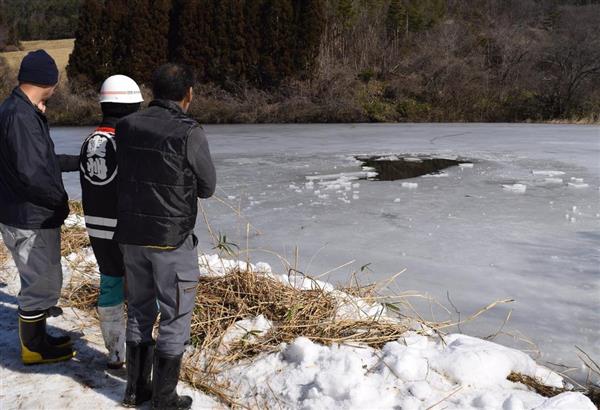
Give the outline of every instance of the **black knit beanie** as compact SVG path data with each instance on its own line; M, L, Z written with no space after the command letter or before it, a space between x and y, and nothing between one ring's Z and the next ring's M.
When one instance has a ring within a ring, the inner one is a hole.
M59 74L58 69L54 60L45 50L38 50L37 51L29 52L22 60L18 76L18 81L22 83L29 83L41 85L47 85L52 86L57 84Z

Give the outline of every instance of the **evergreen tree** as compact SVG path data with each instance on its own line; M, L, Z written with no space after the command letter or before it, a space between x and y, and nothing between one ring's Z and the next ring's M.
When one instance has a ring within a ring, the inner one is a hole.
M260 25L261 11L264 6L264 0L246 0L243 5L243 13L244 17L243 28L245 45L243 53L244 68L243 72L246 80L252 83L257 83L259 78L260 50L262 42L261 39L261 30Z
M229 51L228 60L228 65L225 78L225 82L237 82L246 80L246 72L247 70L245 56L246 43L245 38L245 29L244 0L231 0L231 4L227 11L227 40L225 44Z
M8 30L5 22L4 9L1 3L0 4L0 51L2 51L6 45L7 44L8 34Z
M259 85L267 88L276 86L284 79L294 72L293 59L295 30L290 30L293 26L293 5L291 0L265 0L260 14L261 42L259 50Z
M440 21L445 13L445 0L405 0L406 26L406 32L419 32L430 28Z
M68 65L66 69L67 73L72 85L76 87L85 86L97 86L101 82L108 72L108 59L105 59L103 38L104 40L105 26L102 22L103 8L102 0L85 0L81 7L78 27L76 33L76 39L74 44L74 48L70 56Z
M127 53L124 59L123 73L127 74L140 83L149 83L154 69L168 61L168 46L169 20L171 5L171 0L130 0L130 14L127 25L131 28L127 48Z
M388 34L392 37L396 37L404 30L407 15L401 0L391 0L388 9L386 17L386 29Z
M336 22L343 28L348 28L351 24L356 15L356 11L354 7L353 0L338 0L337 4L336 13Z
M276 86L289 76L309 74L317 56L324 25L324 0L104 0L104 6L102 0L86 0L82 9L76 47L68 76L85 75L89 83L97 85L109 74L127 74L142 83L148 82L154 69L159 65L170 60L194 66L200 80L219 83L227 88L245 82L267 88ZM98 15L103 23L101 28Z
M171 41L176 40L178 42L172 46L174 51L170 58L174 61L189 65L195 68L199 80L208 80L207 67L211 52L209 49L208 37L210 12L209 5L213 0L184 0L174 6L180 9L172 14L176 20L172 21L171 26L175 25L177 29L171 36Z
M313 64L318 56L321 39L325 24L324 9L324 4L323 0L295 0L294 10L295 18L296 35L294 51L294 68L302 75L310 73L313 68Z
M105 40L103 47L106 53L110 55L108 67L112 74L123 74L128 72L128 58L130 51L129 44L133 28L130 19L128 4L128 0L106 0L105 7L103 15L104 29L106 33Z
M228 26L229 26L227 9L230 7L231 0L213 0L207 2L206 8L207 14L205 35L207 36L208 44L206 58L206 72L208 79L220 83L222 83L229 68L229 49Z

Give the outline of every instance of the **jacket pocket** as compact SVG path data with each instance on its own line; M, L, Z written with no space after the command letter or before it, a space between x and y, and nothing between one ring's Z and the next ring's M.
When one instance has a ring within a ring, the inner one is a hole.
M191 271L187 272L177 272L177 300L176 307L178 316L184 315L192 311L194 307L199 276L197 271Z
M193 250L197 248L198 243L198 239L194 233L190 233L182 245L183 248L189 250Z

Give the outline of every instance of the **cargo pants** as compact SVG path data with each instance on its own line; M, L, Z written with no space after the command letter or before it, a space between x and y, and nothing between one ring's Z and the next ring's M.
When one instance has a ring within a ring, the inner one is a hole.
M21 288L17 298L20 311L28 312L45 310L56 305L60 296L63 279L60 250L61 246L60 228L46 229L22 229L6 225L0 223L0 230L4 243L9 250L12 256L20 276Z
M200 273L198 265L197 238L191 233L178 249L163 249L133 245L121 245L124 257L126 273L128 313L126 341L139 343L151 341L153 326L160 310L159 334L156 345L157 353L163 356L177 356L184 352L185 344L189 341L191 320Z

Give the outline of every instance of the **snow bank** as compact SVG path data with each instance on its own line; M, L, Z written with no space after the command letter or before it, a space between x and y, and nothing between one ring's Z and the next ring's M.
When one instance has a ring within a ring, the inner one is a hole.
M449 335L445 342L412 333L395 342L388 343L380 350L342 345L322 346L302 337L287 345L283 345L280 352L261 356L249 363L229 369L222 376L230 381L237 380L240 394L244 401L256 396L269 397L269 404L285 408L312 409L425 409L443 401L442 409L569 409L594 410L594 406L584 395L570 392L548 399L527 390L524 386L507 381L506 377L512 371L545 378L548 382L562 385L560 377L536 364L525 354L493 343L463 335Z
M364 345L354 346L335 344L328 346L315 343L305 337L300 337L288 344L282 344L278 352L266 354L223 370L218 379L232 384L242 403L262 398L261 406L295 409L425 409L443 401L443 407L450 409L570 409L592 410L596 407L580 393L564 393L554 398L545 398L517 383L510 382L506 377L513 372L535 378L545 385L560 388L564 387L562 377L533 361L526 353L477 338L459 334L453 334L445 337L427 336L411 331L397 341L387 343L379 350ZM297 275L275 275L267 264L254 265L232 260L223 260L214 255L200 257L203 272L214 274L226 274L230 269L247 268L261 272L290 286L300 289L321 289L335 296L339 302L338 313L340 319L366 319L393 320L379 303L370 303L337 290L329 283ZM273 324L260 316L238 322L229 329L224 337L225 345L244 338L252 340L270 329Z

